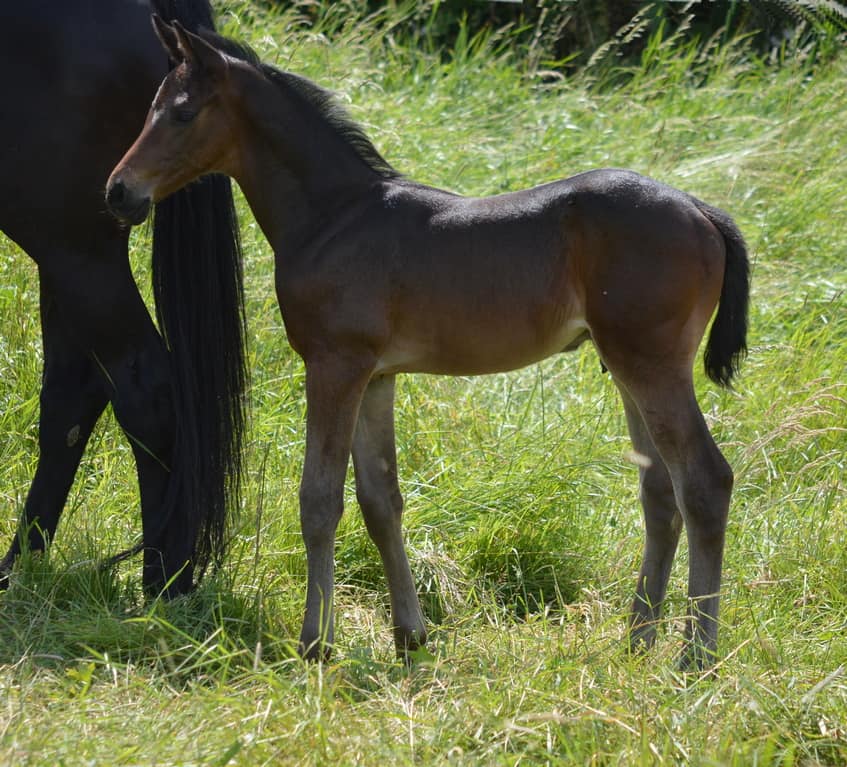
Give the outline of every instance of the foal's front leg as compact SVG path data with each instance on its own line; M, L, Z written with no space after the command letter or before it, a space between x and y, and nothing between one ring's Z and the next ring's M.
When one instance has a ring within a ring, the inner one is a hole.
M307 556L307 590L305 614L299 645L301 656L313 660L328 658L334 638L332 598L334 581L334 545L336 529L343 510L344 483L356 421L362 397L372 369L359 361L343 360L331 357L306 360L307 421L305 458L300 491L300 520Z
M409 651L418 649L426 642L426 629L403 541L402 528L403 499L398 485L393 409L395 379L393 375L374 379L368 386L361 404L353 444L353 457L357 495L368 531L379 551L383 564L390 595L395 645L399 657L408 658Z

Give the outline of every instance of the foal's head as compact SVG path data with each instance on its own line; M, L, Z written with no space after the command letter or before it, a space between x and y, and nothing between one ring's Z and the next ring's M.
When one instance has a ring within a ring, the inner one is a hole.
M232 175L236 140L231 111L227 109L230 81L230 67L237 63L202 38L185 30L176 21L171 27L154 14L153 20L156 33L171 58L177 65L162 83L150 109L142 132L112 173L106 186L106 203L115 215L133 224L142 223L152 205L205 173L220 172Z

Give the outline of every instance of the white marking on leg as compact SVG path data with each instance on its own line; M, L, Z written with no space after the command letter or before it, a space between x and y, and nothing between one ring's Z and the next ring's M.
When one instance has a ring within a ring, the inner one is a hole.
M80 435L81 430L79 425L74 425L68 432L66 438L66 443L68 447L72 447L79 441Z

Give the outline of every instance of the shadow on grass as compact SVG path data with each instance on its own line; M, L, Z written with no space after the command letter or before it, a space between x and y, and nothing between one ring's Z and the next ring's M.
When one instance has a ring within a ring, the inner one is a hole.
M19 665L23 668L72 669L87 661L123 666L144 667L167 676L169 683L177 685L209 678L219 681L263 664L278 663L295 657L294 646L285 627L279 627L280 610L271 591L237 592L223 572L206 578L193 593L170 601L144 598L139 582L133 577L122 578L117 570L102 569L94 560L61 567L44 555L22 557L12 574L8 590L0 595L0 664Z

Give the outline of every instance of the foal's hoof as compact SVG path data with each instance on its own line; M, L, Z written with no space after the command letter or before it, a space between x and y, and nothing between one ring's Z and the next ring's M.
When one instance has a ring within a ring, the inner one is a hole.
M699 674L710 677L716 675L714 668L717 658L715 651L704 647L695 643L689 643L684 649L677 664L678 671L683 674Z
M406 666L411 666L420 661L429 659L431 657L424 646L428 637L425 629L415 630L410 632L399 628L395 628L394 635L397 658L405 663Z

